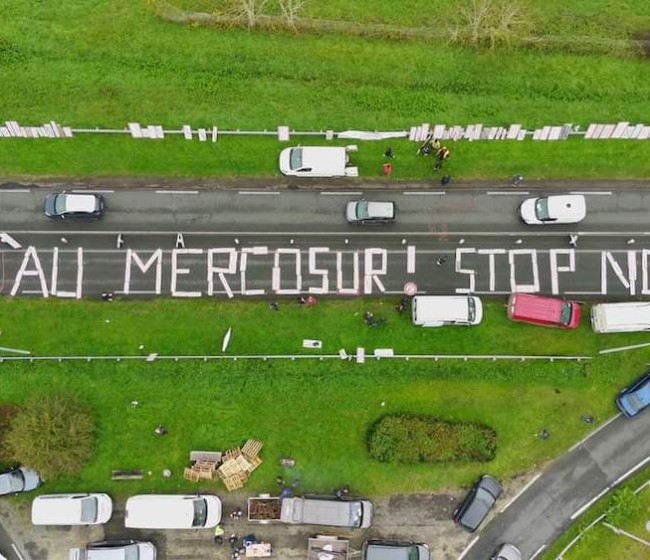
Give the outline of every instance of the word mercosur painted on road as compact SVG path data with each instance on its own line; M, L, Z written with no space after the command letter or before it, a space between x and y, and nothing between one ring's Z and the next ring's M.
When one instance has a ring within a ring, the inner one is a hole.
M193 248L114 251L115 264L111 263L106 283L116 284L114 290L125 295L148 294L191 298L224 294L230 299L238 295L246 296L311 294L364 295L400 292L405 281L414 281L422 291L456 293L544 292L562 294L561 283L589 283L593 290L585 293L608 294L612 287L628 295L650 295L648 268L650 250L592 251L581 254L575 249L547 249L459 248L452 252L450 262L441 267L440 251L426 250L419 251L412 245L399 249L367 248L351 250L333 250L328 247L288 248L270 249L266 246L238 248ZM11 296L27 293L66 298L83 297L84 269L94 251L81 249L61 251L57 248L38 251L33 245L22 251L7 252L21 263L14 275L5 270L4 280L12 281ZM436 286L434 280L444 273L448 276L445 284ZM577 255L586 261L584 271L577 266ZM39 290L27 290L25 284L38 285ZM61 290L64 275L66 287L75 289ZM163 284L169 288L163 294ZM150 289L142 290L143 284Z

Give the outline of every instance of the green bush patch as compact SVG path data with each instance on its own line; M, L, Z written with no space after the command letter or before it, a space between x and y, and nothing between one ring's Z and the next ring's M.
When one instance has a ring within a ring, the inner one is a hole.
M496 450L496 432L488 427L471 423L453 423L422 416L400 415L387 415L380 419L371 429L368 440L368 449L372 458L380 462L393 463L418 463L474 461L479 462L487 462L494 458Z

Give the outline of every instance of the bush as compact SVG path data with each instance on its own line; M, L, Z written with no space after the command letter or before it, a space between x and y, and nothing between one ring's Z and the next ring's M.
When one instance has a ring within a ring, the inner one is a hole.
M640 511L642 505L639 497L629 486L615 492L611 498L610 507L607 513L607 521L615 525L620 526Z
M496 432L490 428L476 424L464 423L453 423L425 417L406 415L387 415L380 419L371 429L368 440L368 449L372 458L381 462L395 463L444 462L471 461L485 462L494 459L496 448Z
M75 475L79 473L91 455L94 439L94 423L93 416L84 404L72 398L64 396L36 397L25 403L11 420L4 442L8 456L22 464L37 469L43 478L54 478L67 475Z

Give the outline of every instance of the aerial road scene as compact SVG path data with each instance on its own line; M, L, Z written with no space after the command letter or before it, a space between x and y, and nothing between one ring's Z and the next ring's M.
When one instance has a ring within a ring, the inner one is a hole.
M650 3L639 0L451 0L444 5L422 0L4 0L0 14L0 483L0 560L594 560L650 560L650 314Z

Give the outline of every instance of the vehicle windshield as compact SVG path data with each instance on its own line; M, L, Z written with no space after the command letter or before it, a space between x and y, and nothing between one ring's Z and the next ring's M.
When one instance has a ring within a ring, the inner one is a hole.
M139 548L137 544L131 544L124 547L124 560L139 560L140 555L139 554Z
M9 474L9 482L10 492L19 492L23 490L25 485L24 477L21 471L17 470Z
M81 523L94 523L97 519L98 508L97 499L94 497L87 497L81 499Z
M571 321L573 307L571 303L565 302L562 307L560 317L560 323L564 325L569 325Z
M204 527L206 523L207 519L207 501L202 498L193 500L194 514L192 526L195 527Z
M56 214L61 214L65 213L66 207L66 200L65 195L57 195L55 199L55 206L54 204Z
M369 215L368 212L368 202L366 201L358 201L356 209L357 219L361 220L368 219Z
M535 203L535 213L538 220L543 221L547 221L551 220L548 210L548 198L538 198Z
M302 160L303 162L302 153L302 148L293 148L290 153L290 169L298 169L302 167Z
M474 322L476 318L476 308L475 301L473 297L469 297L468 300L468 321L470 322Z

